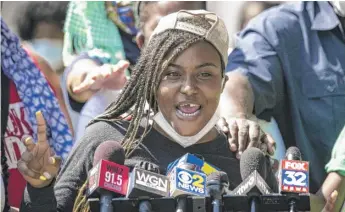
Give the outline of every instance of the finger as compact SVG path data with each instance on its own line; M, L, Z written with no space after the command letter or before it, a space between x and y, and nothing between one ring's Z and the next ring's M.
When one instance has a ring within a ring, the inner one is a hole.
M95 80L98 80L105 79L111 76L112 73L117 71L117 69L115 69L116 65L115 66L108 64L106 64L102 66L101 65L100 70L99 75L98 75L92 78Z
M130 63L128 61L124 60L120 60L117 64L112 66L112 70L113 74L115 72L121 71L124 71L129 67Z
M238 143L239 147L238 150L238 154L241 155L246 148L247 146L248 137L249 129L249 125L247 121L243 119L244 120L239 120L238 127L239 127L238 136Z
M48 162L50 165L60 165L62 160L63 159L59 156L52 156L54 157L49 157Z
M24 176L28 176L33 178L37 178L37 174L28 168L27 163L26 164L23 160L19 160L17 164L17 167L20 173Z
M62 163L62 159L61 157L56 155L54 151L51 150L51 153L49 157L48 158L48 164L51 166L56 167L57 172L58 171L60 167L60 166Z
M35 145L33 138L30 136L26 136L28 137L25 137L22 139L24 144L28 151L32 151L34 149Z
M36 113L37 127L38 127L37 130L37 135L38 143L47 143L46 128L46 124L45 120L41 111L37 111Z
M91 86L95 84L94 83L97 81L94 79L89 78L91 79L86 79L81 83L73 88L73 92L77 94L77 93L81 93L88 90L88 88L89 90Z
M267 150L270 155L274 155L276 148L276 143L271 135L267 134L268 133L263 133L265 135L262 138L262 142L266 144L267 146Z
M25 162L25 163L29 163L33 158L33 156L32 152L24 151L26 152L23 152L21 156L21 160Z
M249 128L249 143L247 148L254 147L258 146L260 135L260 128L259 124L255 122L251 122Z
M43 181L44 181L52 179L54 177L48 172L43 172L41 176L38 178Z
M48 161L49 165L44 169L44 172L46 172L50 174L50 176L54 177L58 174L60 167L62 163L62 161L61 157L60 157L54 156L56 157L50 157ZM52 179L48 177L44 175L47 179Z
M222 118L221 117L217 123L218 126L226 135L229 131L228 125L227 123L223 117Z
M229 124L229 128L230 134L229 142L231 151L235 152L236 150L237 152L238 138L238 126L236 120L231 120Z
M50 157L52 157L56 155L55 151L51 148L50 149Z

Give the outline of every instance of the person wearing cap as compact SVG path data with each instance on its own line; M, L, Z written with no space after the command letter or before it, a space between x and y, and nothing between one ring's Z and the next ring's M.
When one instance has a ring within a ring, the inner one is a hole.
M149 162L158 168L162 174L166 174L166 169L169 163L187 153L197 154L202 156L206 161L216 166L228 174L230 183L230 189L234 189L241 181L239 163L235 154L229 151L229 144L225 135L216 126L219 116L218 104L223 87L227 79L224 73L227 64L228 34L224 22L213 13L202 10L183 11L183 10L163 17L149 39L148 45L144 48L130 79L117 100L110 104L104 113L94 119L88 126L84 135L65 163L57 177L54 175L53 162L47 153L37 156L27 157L22 160L22 171L28 182L23 204L20 211L85 211L88 206L85 196L87 185L87 173L92 167L95 149L103 142L113 140L120 142L124 148L126 155L125 166L132 167L142 162ZM25 153L29 155L37 149L44 150L39 144L25 143L30 147ZM129 121L119 118L119 116L132 108L132 119ZM274 182L274 176L268 167L269 178L266 182ZM47 164L42 166L36 164Z
M242 143L242 147L257 142L253 135L258 135L259 126L251 120L253 116L269 121L273 117L277 122L283 137L286 147L297 146L302 153L303 161L310 161L310 189L311 193L319 192L325 199L344 182L345 177L339 168L338 163L330 163L325 172L325 166L331 158L331 153L336 140L345 124L345 2L341 1L319 2L310 1L289 3L267 10L250 21L245 29L236 36L236 47L230 55L227 69L229 80L225 86L224 93L228 100L222 103L229 105L227 119L232 137L232 144ZM337 156L344 155L345 148L336 148ZM234 90L243 90L242 95L232 95Z

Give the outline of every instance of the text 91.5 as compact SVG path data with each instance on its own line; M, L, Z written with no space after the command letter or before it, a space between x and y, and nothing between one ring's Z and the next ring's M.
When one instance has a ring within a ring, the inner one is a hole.
M108 170L105 174L105 181L112 184L121 186L122 184L122 175L117 175L119 174L108 172Z

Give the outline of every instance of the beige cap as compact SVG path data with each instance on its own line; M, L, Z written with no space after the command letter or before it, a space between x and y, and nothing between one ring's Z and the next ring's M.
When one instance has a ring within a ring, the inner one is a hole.
M151 40L152 36L163 32L169 29L176 29L185 31L190 32L203 37L215 47L218 51L222 57L225 67L226 67L228 59L228 55L229 39L227 30L224 23L215 13L202 10L180 10L179 12L173 13L166 16L161 19L158 24L150 38ZM190 23L186 22L184 18L192 17L196 17L200 16L204 16L211 26L212 27L205 28L201 26L197 26Z

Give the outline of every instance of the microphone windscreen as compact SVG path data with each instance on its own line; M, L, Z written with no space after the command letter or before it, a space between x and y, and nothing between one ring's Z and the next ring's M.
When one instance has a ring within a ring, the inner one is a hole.
M264 153L259 149L254 147L249 147L251 148L246 149L241 156L240 163L240 169L242 180L246 179L251 173L255 171L255 170L259 172L260 176L264 179L268 178L267 177L267 173L266 160Z
M187 163L182 163L184 164L179 164L178 167L184 169L195 171L196 169L196 165L195 164Z
M294 146L289 147L286 151L285 158L289 160L302 160L301 154L300 150L296 147Z
M157 167L157 165L147 161L141 161L135 165L134 168L137 168L145 170L151 172L158 174L160 174L160 169L158 165Z
M228 176L225 172L221 171L215 171L217 172L213 172L207 176L207 185L210 182L215 181L220 182L222 184L229 184L229 180Z
M125 152L123 148L119 142L115 141L106 141L102 143L101 143L97 148L94 155L93 166L95 166L99 161L103 159L104 160L110 161L118 164L123 165L125 160Z

